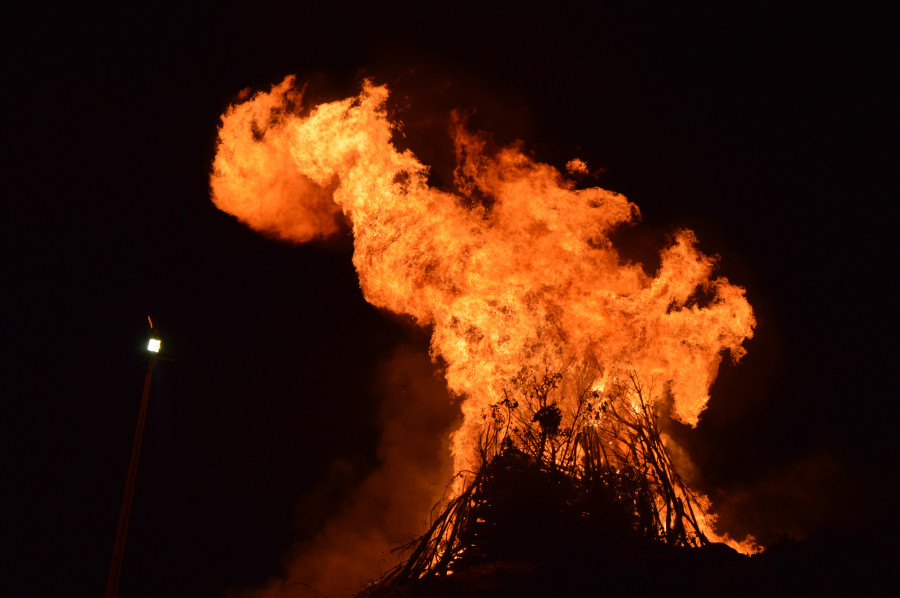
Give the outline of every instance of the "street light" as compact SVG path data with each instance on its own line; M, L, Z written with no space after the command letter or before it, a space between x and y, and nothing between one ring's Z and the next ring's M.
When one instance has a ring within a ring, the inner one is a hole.
M158 356L161 344L152 322L148 316L153 336L149 339L147 347L149 358L141 399L139 414L129 465L124 495L119 517L116 537L104 598L116 598L121 574L123 559L138 466L149 400L149 393L154 369L158 359L165 359Z

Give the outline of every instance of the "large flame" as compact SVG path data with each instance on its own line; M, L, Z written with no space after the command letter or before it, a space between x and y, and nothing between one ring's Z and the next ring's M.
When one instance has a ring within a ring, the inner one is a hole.
M223 117L211 182L213 202L255 229L300 243L337 232L341 211L350 223L355 241L354 262L365 298L376 306L411 316L432 330L432 356L445 362L448 386L463 398L463 423L451 439L457 471L472 467L484 408L500 399L504 388L523 369L561 371L590 360L610 375L627 371L661 389L673 400L673 416L693 426L706 405L723 354L737 360L744 354L742 343L752 336L755 320L743 289L713 275L716 259L699 252L693 232L680 230L662 251L659 269L652 277L638 264L625 260L609 240L614 228L639 218L639 210L622 195L599 188L579 189L555 168L529 158L517 146L489 152L485 139L458 122L453 130L457 159L455 194L427 185L428 168L409 151L398 151L391 140L399 127L386 114L387 88L366 82L357 97L319 105L302 114L292 78L229 109Z

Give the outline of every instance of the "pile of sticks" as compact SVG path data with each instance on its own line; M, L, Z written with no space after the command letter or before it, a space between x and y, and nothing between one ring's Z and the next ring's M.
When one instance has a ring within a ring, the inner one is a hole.
M484 427L479 448L479 464L475 471L459 473L455 493L435 508L430 527L423 535L401 548L410 554L402 564L385 574L376 586L402 585L427 576L452 574L478 564L517 557L537 558L567 541L592 542L618 545L655 542L678 546L700 546L708 543L698 524L699 502L679 475L663 440L657 411L664 399L641 381L635 371L609 373L595 364L557 371L522 371L503 392L503 399L483 411Z

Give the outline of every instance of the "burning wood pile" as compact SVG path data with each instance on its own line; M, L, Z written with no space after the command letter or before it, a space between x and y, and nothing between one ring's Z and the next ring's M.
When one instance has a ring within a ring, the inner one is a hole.
M215 205L264 234L298 243L327 238L348 227L354 238L353 260L365 299L376 307L404 316L431 331L430 355L442 364L448 389L460 398L461 422L449 439L454 468L459 474L425 534L408 546L410 558L384 578L387 584L453 574L512 555L534 555L572 540L614 545L637 543L685 547L723 541L748 554L757 548L716 534L714 517L704 511L709 499L692 491L675 470L659 420L664 409L676 422L697 425L723 358L739 361L757 323L744 289L715 274L719 258L702 253L692 230L674 229L652 264L639 263L618 250L614 233L639 221L640 209L621 194L599 187L583 187L555 167L538 161L519 143L499 147L486 133L470 130L459 115L447 118L455 160L453 180L434 186L428 165L394 143L402 134L401 110L388 108L389 88L365 80L358 96L302 108L303 92L289 76L269 91L243 96L223 114L210 186ZM585 174L584 161L571 160L566 170Z
M424 577L452 575L473 567L514 559L537 561L568 545L589 543L599 551L638 549L659 543L679 547L699 547L709 543L696 517L703 512L699 499L683 484L663 441L653 388L641 381L633 371L615 377L597 365L570 369L563 373L522 371L504 392L504 398L483 412L484 427L477 470L460 473L464 489L441 507L427 532L403 548L410 551L407 561L385 575L375 588L403 585Z

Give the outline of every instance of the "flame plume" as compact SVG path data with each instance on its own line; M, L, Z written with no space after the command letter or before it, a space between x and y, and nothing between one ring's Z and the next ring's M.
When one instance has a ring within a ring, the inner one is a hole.
M400 125L391 121L384 110L389 90L366 81L359 96L314 107L304 114L298 109L301 97L291 78L232 107L223 115L210 185L214 204L257 230L295 243L325 237L338 230L341 212L351 225L355 244L353 260L367 302L409 317L432 329L431 356L445 362L448 387L463 398L463 423L451 438L456 470L473 468L485 409L503 399L503 389L523 371L560 371L589 362L601 364L610 379L627 374L666 390L652 398L671 397L675 419L696 425L725 352L737 361L744 353L743 342L753 336L754 316L743 289L713 275L717 259L700 253L694 233L682 229L661 252L660 269L652 276L620 255L609 238L616 227L639 219L639 209L620 194L599 188L578 189L554 167L536 162L514 146L490 152L486 140L457 120L452 131L456 149L455 194L428 186L428 169L409 151L398 151L391 140ZM579 159L572 171L587 170Z

